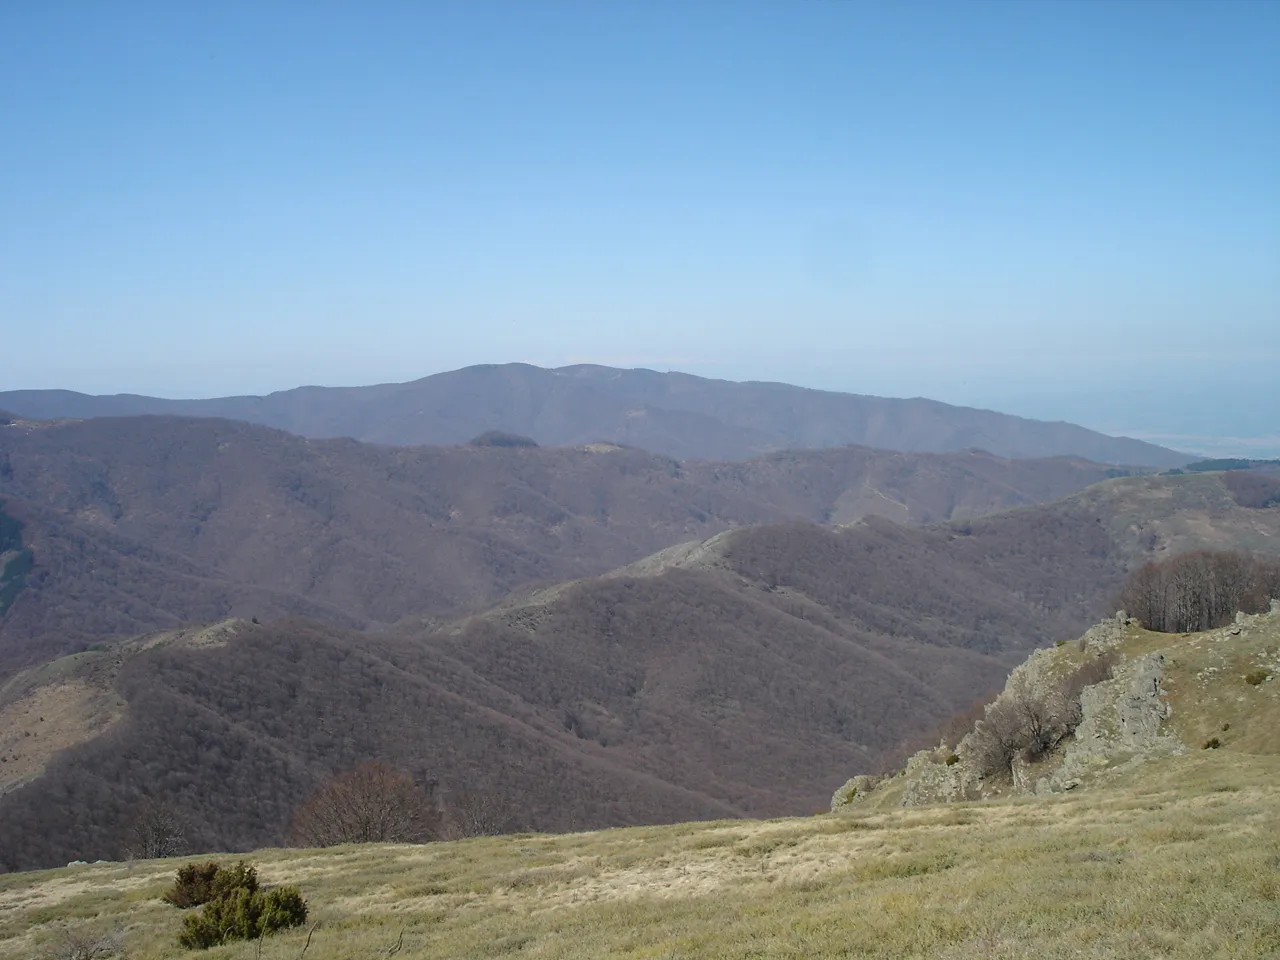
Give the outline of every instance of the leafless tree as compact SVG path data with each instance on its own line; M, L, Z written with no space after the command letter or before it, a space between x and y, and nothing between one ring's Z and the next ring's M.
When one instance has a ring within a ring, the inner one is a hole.
M440 835L440 817L430 799L409 775L384 763L367 762L335 777L319 788L295 813L292 830L293 842L305 846L328 846L345 843L384 842L426 842Z
M153 797L146 797L139 804L132 821L130 831L131 844L127 852L130 859L155 859L179 855L184 852L186 845L186 832L184 824L173 806L167 802Z
M450 793L446 806L446 816L448 828L451 835L459 838L498 835L510 832L515 828L507 804L491 793L480 791L461 790Z

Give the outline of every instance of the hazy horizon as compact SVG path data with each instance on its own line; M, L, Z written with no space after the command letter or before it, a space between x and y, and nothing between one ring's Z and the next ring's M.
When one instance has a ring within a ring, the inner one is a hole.
M318 3L188 8L140 0L89 5L7 5L0 20L0 387L185 397L261 394L297 386L400 382L477 363L605 363L886 396L920 396L1155 440L1191 452L1280 455L1280 96L1280 3L966 3L755 3L679 5Z

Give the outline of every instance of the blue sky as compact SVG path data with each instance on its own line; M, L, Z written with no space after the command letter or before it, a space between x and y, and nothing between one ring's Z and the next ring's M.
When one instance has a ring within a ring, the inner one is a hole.
M157 3L0 3L0 388L47 387L194 396L402 380L478 362L600 362L892 395L922 395L1148 435L1263 438L1280 429L1280 9L1278 2L777 2Z

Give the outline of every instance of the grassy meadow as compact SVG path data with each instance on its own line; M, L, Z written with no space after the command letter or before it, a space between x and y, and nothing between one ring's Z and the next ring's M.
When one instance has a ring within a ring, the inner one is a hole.
M877 958L1232 958L1280 956L1280 759L1218 750L1152 763L1112 788L1093 792L879 812L865 811L763 822L725 821L552 836L523 835L411 846L344 847L321 851L267 850L252 855L265 882L298 884L311 905L309 925L268 939L208 950L208 960L263 958L626 958L872 957ZM68 935L120 933L131 960L184 956L175 939L182 913L159 900L182 859L79 867L0 877L0 958L58 957Z

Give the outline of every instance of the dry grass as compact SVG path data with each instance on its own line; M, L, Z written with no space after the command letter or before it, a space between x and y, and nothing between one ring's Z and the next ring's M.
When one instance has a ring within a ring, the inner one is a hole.
M1211 737L1219 739L1225 749L1250 754L1273 755L1280 752L1280 617L1245 617L1243 623L1195 634L1165 634L1133 629L1123 648L1128 656L1157 651L1165 657L1165 672L1162 683L1172 710L1169 723L1176 734L1187 744L1196 749ZM1252 674L1271 678L1255 684L1246 679Z
M300 884L320 925L307 956L339 959L384 956L404 933L401 957L671 958L680 957L1199 958L1280 956L1280 759L1216 751L1153 763L1116 788L1089 794L765 822L716 822L556 836L521 835L418 846L347 847L326 851L263 851L255 856L265 881ZM122 930L132 960L175 956L179 912L158 900L180 861L85 867L0 877L0 957L40 957L69 923L87 931ZM297 958L306 930L275 937L263 944L263 958ZM208 958L253 958L254 944L210 950Z

